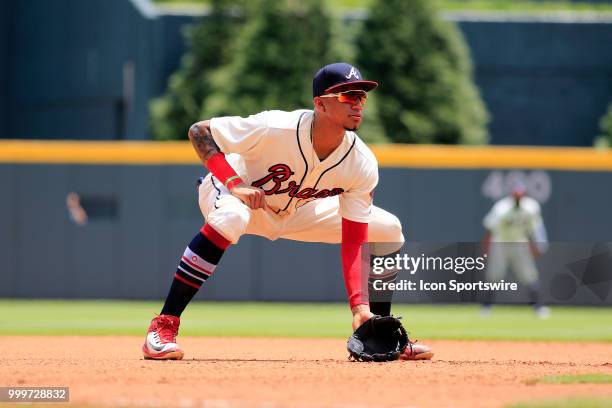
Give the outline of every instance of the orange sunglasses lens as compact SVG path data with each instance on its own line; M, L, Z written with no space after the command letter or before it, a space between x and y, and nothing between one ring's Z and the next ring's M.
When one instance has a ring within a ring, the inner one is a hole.
M345 103L356 104L360 101L361 105L365 105L367 97L367 94L364 92L346 92L344 93L339 93L338 96L338 101L342 103Z

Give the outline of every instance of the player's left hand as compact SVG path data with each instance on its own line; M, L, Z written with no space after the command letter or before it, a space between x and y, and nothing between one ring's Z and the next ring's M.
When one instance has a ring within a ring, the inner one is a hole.
M351 310L353 314L353 318L352 327L354 331L365 322L374 316L374 314L370 312L369 305L360 304L355 306Z

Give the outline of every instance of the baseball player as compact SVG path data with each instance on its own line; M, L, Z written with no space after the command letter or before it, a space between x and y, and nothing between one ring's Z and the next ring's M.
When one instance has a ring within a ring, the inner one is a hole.
M539 302L539 291L538 272L535 264L534 257L546 252L548 248L548 242L546 230L543 222L539 203L533 198L526 196L525 185L519 184L513 188L511 195L496 202L483 220L484 226L488 232L487 240L490 240L486 275L489 282L501 281L510 265L518 279L529 288L530 296L530 302L534 307L537 316L544 319L549 317L550 309ZM492 297L483 303L482 314L487 317L490 313Z
M355 329L374 315L390 316L390 302L368 302L368 290L360 275L361 243L372 242L397 243L391 252L399 250L404 241L400 222L397 217L372 204L373 191L378 182L378 170L376 158L355 132L361 124L368 92L377 87L378 83L363 79L358 69L346 63L336 63L320 68L313 80L313 110L281 111L266 111L246 117L218 117L196 123L189 129L189 137L202 162L209 171L199 187L199 206L206 222L188 245L180 261L161 314L151 322L142 351L146 359L181 359L185 353L176 343L181 313L206 280L213 274L222 256L229 246L237 243L243 234L254 234L273 240L280 238L308 242L341 243L342 269ZM433 354L429 347L411 344L402 355L403 359L429 359Z

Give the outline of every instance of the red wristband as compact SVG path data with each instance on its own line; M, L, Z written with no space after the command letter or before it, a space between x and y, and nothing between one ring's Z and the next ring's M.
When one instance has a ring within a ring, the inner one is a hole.
M241 178L237 175L234 169L230 166L225 157L223 153L219 152L214 154L207 162L207 168L218 180L222 182L225 187L230 191L234 186L243 182Z

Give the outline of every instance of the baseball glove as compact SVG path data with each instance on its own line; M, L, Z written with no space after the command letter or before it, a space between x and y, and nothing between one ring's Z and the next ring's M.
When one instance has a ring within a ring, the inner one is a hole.
M347 349L350 354L349 359L353 359L357 361L373 361L380 362L397 360L404 351L408 343L408 336L406 331L398 317L375 315L360 326L355 331L349 338L347 342Z

